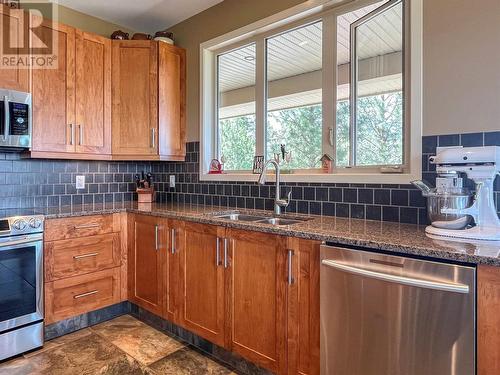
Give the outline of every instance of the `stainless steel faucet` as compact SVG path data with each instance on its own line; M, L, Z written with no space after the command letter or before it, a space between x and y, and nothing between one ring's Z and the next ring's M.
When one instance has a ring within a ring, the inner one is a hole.
M266 173L268 165L271 164L275 167L276 173L276 181L274 205L274 215L281 215L281 207L285 208L289 205L291 198L292 191L289 192L287 199L280 199L280 168L279 164L275 161L271 159L266 162L260 175L258 181L259 184L264 185L266 181Z

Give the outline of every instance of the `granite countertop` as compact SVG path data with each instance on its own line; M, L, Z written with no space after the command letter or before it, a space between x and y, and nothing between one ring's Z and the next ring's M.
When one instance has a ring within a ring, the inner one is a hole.
M244 209L233 209L225 207L169 203L157 203L141 206L136 202L124 202L99 205L83 205L65 206L42 209L36 209L38 213L45 215L47 219L122 212L132 212L208 224L222 225L227 227L244 229L314 240L331 242L337 244L356 246L372 249L405 254L409 254L462 262L500 266L500 243L474 242L462 242L443 239L431 239L424 233L424 227L415 225L324 216L306 216L309 220L297 224L282 226L273 226L268 224L251 222L233 221L214 217L214 214L220 214L234 211L245 213L271 216L273 212ZM288 217L304 217L304 215L284 215Z

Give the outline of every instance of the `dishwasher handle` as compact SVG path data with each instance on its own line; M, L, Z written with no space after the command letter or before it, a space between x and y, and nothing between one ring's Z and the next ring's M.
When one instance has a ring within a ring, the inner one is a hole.
M408 286L418 287L446 292L451 292L465 294L469 293L470 289L468 285L456 283L443 283L400 276L383 273L378 272L356 267L331 260L322 260L322 265L356 275L400 284Z

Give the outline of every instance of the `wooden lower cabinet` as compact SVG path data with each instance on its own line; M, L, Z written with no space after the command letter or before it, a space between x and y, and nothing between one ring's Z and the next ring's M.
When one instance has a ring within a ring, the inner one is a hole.
M175 323L179 323L181 312L182 295L180 290L181 282L180 266L182 258L184 255L184 243L183 239L185 223L181 221L169 220L167 234L168 238L167 253L165 259L165 270L163 277L165 285L164 318Z
M45 256L48 260L45 263L45 281L51 281L63 278L81 275L106 269L120 266L121 257L120 240L119 233L112 233L100 235L66 240L46 242L44 248Z
M47 324L120 302L126 298L120 279L126 279L128 300L168 320L277 374L302 375L318 375L320 371L320 317L319 298L320 242L162 218L138 214L117 214L48 220L46 224L45 263L45 308ZM500 320L497 312L500 308L500 268L479 265L477 276L477 306L478 375L492 375L500 373ZM121 245L118 235L121 229Z
M165 271L164 260L166 253L166 231L168 224L167 220L153 216L141 215L130 215L128 222L128 235L129 243L127 264L129 277L128 278L128 299L132 302L155 314L162 316L163 312L165 289L165 285L163 276Z
M114 268L74 277L49 282L45 284L45 324L50 324L64 319L111 305L120 302L120 267Z
M118 214L109 214L69 218L49 219L45 221L44 245L45 323L49 324L111 305L127 299L123 289L122 283L124 251L122 246L125 239L121 238L121 223L126 221L126 215Z
M108 214L104 215L97 215L77 217L67 218L51 219L46 222L44 234L45 241L52 241L88 237L121 231L120 225L121 221L120 214Z
M229 340L230 350L240 354L251 361L272 371L281 374L285 372L286 362L286 238L278 236L240 230L229 229L226 234L226 238L230 241L230 252L227 268L226 282L227 298L227 318L226 323L230 331Z
M181 312L180 324L189 330L220 346L225 346L225 287L224 283L223 246L224 229L216 226L205 225L186 222L181 240L184 248L180 263L180 287L182 298L180 306Z
M288 374L319 375L320 371L320 298L319 288L320 256L320 242L288 237L288 246L292 272L287 293L288 298L287 309L287 341L288 363Z
M477 275L478 289L477 299L478 307L477 323L478 357L478 365L477 367L478 375L495 375L500 373L500 271L500 267L483 266L479 266Z

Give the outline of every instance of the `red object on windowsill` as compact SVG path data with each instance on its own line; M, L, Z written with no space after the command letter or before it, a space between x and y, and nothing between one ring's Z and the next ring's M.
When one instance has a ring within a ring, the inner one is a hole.
M223 172L223 167L221 163L217 159L213 159L210 163L209 170L208 174L222 174Z

